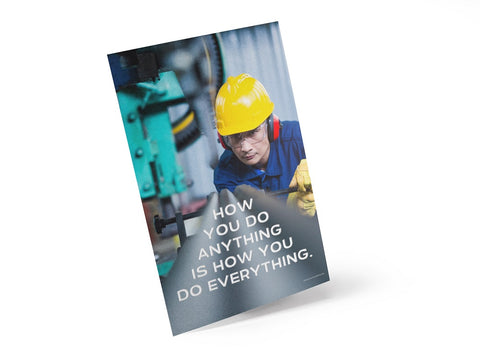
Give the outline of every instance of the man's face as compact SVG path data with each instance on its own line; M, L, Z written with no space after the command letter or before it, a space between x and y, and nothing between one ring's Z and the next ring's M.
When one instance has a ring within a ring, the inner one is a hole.
M265 169L268 161L270 149L270 143L267 134L266 123L263 123L254 130L229 136L227 142L238 159L243 163L247 165L256 167L263 170Z

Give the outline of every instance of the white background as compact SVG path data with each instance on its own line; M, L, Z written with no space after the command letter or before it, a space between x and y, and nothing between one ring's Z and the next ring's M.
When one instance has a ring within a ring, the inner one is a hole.
M246 359L303 358L346 359L478 359L479 309L480 173L479 169L480 73L480 6L476 0L344 1L313 2L228 1L149 1L17 2L13 5L2 5L0 26L2 39L0 79L2 90L0 149L2 169L1 185L0 266L0 358L5 359ZM294 93L310 164L331 282L275 303L183 335L172 337L152 254L106 55L113 52L279 20Z

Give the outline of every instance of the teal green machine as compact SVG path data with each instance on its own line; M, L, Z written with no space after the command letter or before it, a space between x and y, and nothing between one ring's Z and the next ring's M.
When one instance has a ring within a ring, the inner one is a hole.
M157 198L161 200L157 202L158 211L165 216L171 215L174 211L171 201L171 197L186 190L185 176L182 168L177 162L177 151L173 126L168 111L168 107L177 103L186 101L182 90L174 73L171 71L160 73L155 81L141 82L118 91L117 95L126 135L140 195L144 201L144 208L148 222L153 207L146 204ZM166 261L157 261L157 268L160 276L167 274L173 264L174 258ZM194 117L192 111L180 123L181 128L185 129L192 124ZM175 247L179 245L175 240L164 240L173 242ZM161 260L159 255L156 260Z
M126 89L117 92L118 100L137 181L141 197L143 199L155 196L165 199L169 198L174 194L182 192L186 190L184 175L182 168L177 164L176 159L177 152L172 125L168 111L168 105L186 100L174 73L170 71L159 74L158 80L154 82L142 82ZM194 120L192 115L189 121Z
M112 54L108 56L137 183L143 206L160 276L167 275L176 257L176 250L181 244L181 235L186 236L182 216L172 200L177 195L189 190L184 170L178 161L178 152L186 149L207 132L199 119L212 113L212 96L223 83L223 70L218 41L215 35L205 37L168 44L161 45ZM183 54L194 53L190 68L177 68L176 63L169 60L180 50ZM173 224L176 218L176 229L165 229L165 224ZM172 108L182 109L180 114L172 112ZM209 85L210 92L205 92L205 84ZM204 49L199 53L194 49ZM155 251L156 247L164 250ZM197 214L186 214L191 217Z

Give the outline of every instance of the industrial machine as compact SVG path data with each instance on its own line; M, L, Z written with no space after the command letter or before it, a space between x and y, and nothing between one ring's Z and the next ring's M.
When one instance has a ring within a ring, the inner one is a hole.
M219 40L216 34L112 54L108 56L132 161L160 277L167 275L175 259L177 249L186 236L184 220L193 218L198 216L207 199L188 196L188 191L194 184L194 175L188 176L179 160L179 153L185 151L202 136L206 137L204 152L208 153L208 164L213 170L218 160L213 118L213 103L215 95L223 82L224 76Z

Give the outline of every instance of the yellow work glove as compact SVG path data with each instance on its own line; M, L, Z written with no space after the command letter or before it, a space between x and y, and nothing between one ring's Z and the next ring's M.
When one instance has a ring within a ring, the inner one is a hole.
M314 216L316 209L314 198L312 190L311 180L309 174L306 159L302 159L296 170L292 179L290 183L289 187L293 187L298 186L298 191L289 194L287 201L287 205L295 207L299 209L302 214L310 216Z

